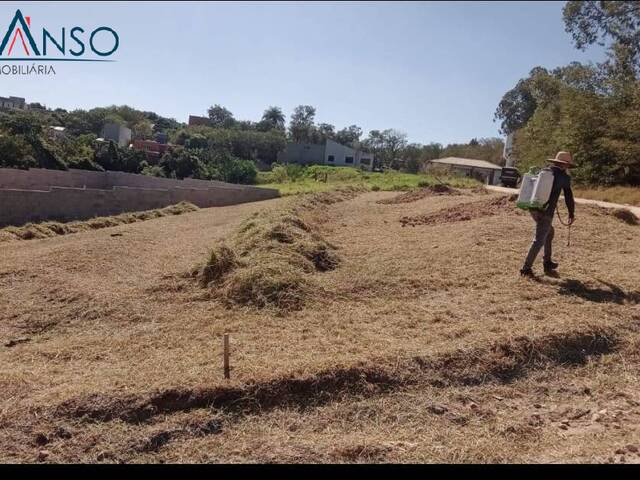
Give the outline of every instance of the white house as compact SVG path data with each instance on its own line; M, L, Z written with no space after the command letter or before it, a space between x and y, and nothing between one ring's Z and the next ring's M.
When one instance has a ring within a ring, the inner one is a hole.
M285 150L278 153L278 163L295 163L303 165L310 165L317 164L322 165L345 166L363 168L370 171L373 168L374 158L373 154L359 150L354 149L336 142L328 138L324 143L320 144L292 143L287 144Z

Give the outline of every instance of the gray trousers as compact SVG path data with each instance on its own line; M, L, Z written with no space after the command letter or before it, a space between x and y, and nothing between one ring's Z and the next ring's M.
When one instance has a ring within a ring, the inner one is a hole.
M551 261L552 257L552 243L554 236L554 229L552 225L553 220L553 216L548 216L541 212L531 211L531 215L536 223L535 235L524 263L524 268L531 268L542 247L544 247L543 261Z

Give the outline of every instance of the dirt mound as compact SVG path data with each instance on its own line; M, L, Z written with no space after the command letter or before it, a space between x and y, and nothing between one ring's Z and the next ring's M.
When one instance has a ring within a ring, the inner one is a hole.
M589 205L580 207L587 209L592 213L598 216L603 216L612 217L625 223L629 225L635 226L640 225L640 219L631 211L625 208L607 208L597 205Z
M614 209L611 211L611 215L620 220L630 225L640 225L640 220L634 213L627 209Z
M302 217L311 210L352 198L365 190L353 188L320 193L295 199L285 208L256 214L246 219L226 244L220 244L211 251L208 259L204 264L193 269L192 274L202 286L211 289L216 296L229 304L247 305L259 308L273 307L283 310L299 310L303 305L305 299L312 290L311 273L331 270L339 266L340 260L335 247L324 240L317 225L307 221Z
M472 194L474 194L485 195L490 193L485 186L478 186L467 190L466 191Z
M0 241L40 239L45 238L76 233L138 222L173 215L178 215L199 210L197 206L188 202L180 202L180 203L160 209L137 212L125 213L119 215L107 217L98 217L85 221L76 221L67 223L53 222L46 222L35 224L30 223L20 227L6 227L0 230Z
M403 193L389 199L385 199L377 201L378 204L401 204L414 202L431 196L444 195L461 195L461 192L445 184L435 184L437 185L428 186L424 188Z
M470 203L466 203L450 208L442 210L429 214L410 217L404 215L400 220L402 226L432 225L446 223L451 223L470 220L478 218L497 215L506 211L515 210L512 201L509 197L502 197Z

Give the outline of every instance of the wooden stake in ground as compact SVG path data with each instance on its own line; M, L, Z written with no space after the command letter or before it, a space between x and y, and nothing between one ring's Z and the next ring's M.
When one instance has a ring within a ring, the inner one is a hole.
M229 380L230 376L229 353L229 334L225 333L223 337L223 354L224 360L223 358L224 368L224 378Z

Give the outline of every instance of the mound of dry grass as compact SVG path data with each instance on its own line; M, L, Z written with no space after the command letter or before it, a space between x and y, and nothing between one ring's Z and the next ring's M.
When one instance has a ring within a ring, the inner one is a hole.
M634 213L627 209L614 209L611 211L611 215L620 220L630 225L640 225L640 220Z
M283 310L297 310L301 308L304 302L304 297L308 293L309 282L305 276L296 258L288 258L284 256L265 258L266 263L249 264L242 268L237 269L225 282L222 292L225 299L229 302L244 305L249 305L259 308L273 306Z
M360 186L349 186L338 189L314 194L305 195L300 197L296 200L294 210L300 209L305 210L312 209L323 206L330 205L354 198L362 193L368 191L366 187Z
M447 353L435 361L432 366L442 373L447 381L467 385L479 384L485 381L494 381L509 382L526 374L526 370L547 368L551 365L564 366L575 366L584 364L590 356L612 353L617 348L619 341L617 333L610 328L593 325L587 325L576 329L536 337L522 336L500 341L474 351L462 350Z
M629 225L640 225L640 219L631 211L627 209L623 208L606 208L601 206L595 205L590 205L582 208L585 208L592 213L598 216L612 217Z
M379 204L396 204L411 203L435 195L461 195L460 191L445 184L436 184L418 190L414 190L400 194L390 199L383 199L375 202Z
M195 211L199 209L196 205L188 202L180 202L180 203L160 209L138 212L124 213L119 215L106 217L98 217L84 221L76 221L67 223L55 222L29 223L21 227L15 227L11 226L0 229L0 242L6 241L39 239L110 227L174 215L179 215Z
M466 203L425 215L411 216L405 216L401 217L400 222L403 226L432 225L446 223L451 223L470 220L478 218L496 215L509 211L517 211L512 203L512 197L508 196L500 197L476 202Z
M198 277L202 285L205 286L213 282L217 282L225 275L237 265L236 259L234 251L222 243L221 245L216 248L211 250L209 258L202 268L194 272Z
M306 195L300 199L293 199L284 208L255 214L244 221L229 241L215 247L204 264L195 268L192 273L202 286L212 289L225 303L251 306L259 308L274 307L281 310L297 310L303 306L305 298L312 290L311 274L335 269L341 261L335 246L324 240L317 225L304 219L305 214L320 207L337 203L354 197L364 190L355 188Z
M481 185L467 190L467 192L472 194L475 195L484 195L489 194L489 190L483 185Z
M491 384L508 384L539 371L547 371L554 367L577 368L596 358L617 352L620 346L620 339L616 331L595 325L585 325L568 331L536 336L524 336L461 349L449 350L433 356L393 357L381 358L351 366L336 366L309 374L290 374L250 384L212 387L203 385L190 389L179 386L153 391L112 395L94 394L72 398L52 408L53 415L59 417L82 418L105 422L117 419L131 423L138 423L159 415L190 411L207 406L218 409L225 415L240 417L279 408L302 408L317 407L347 397L370 397L399 390L411 386L434 386L438 387L473 386Z

